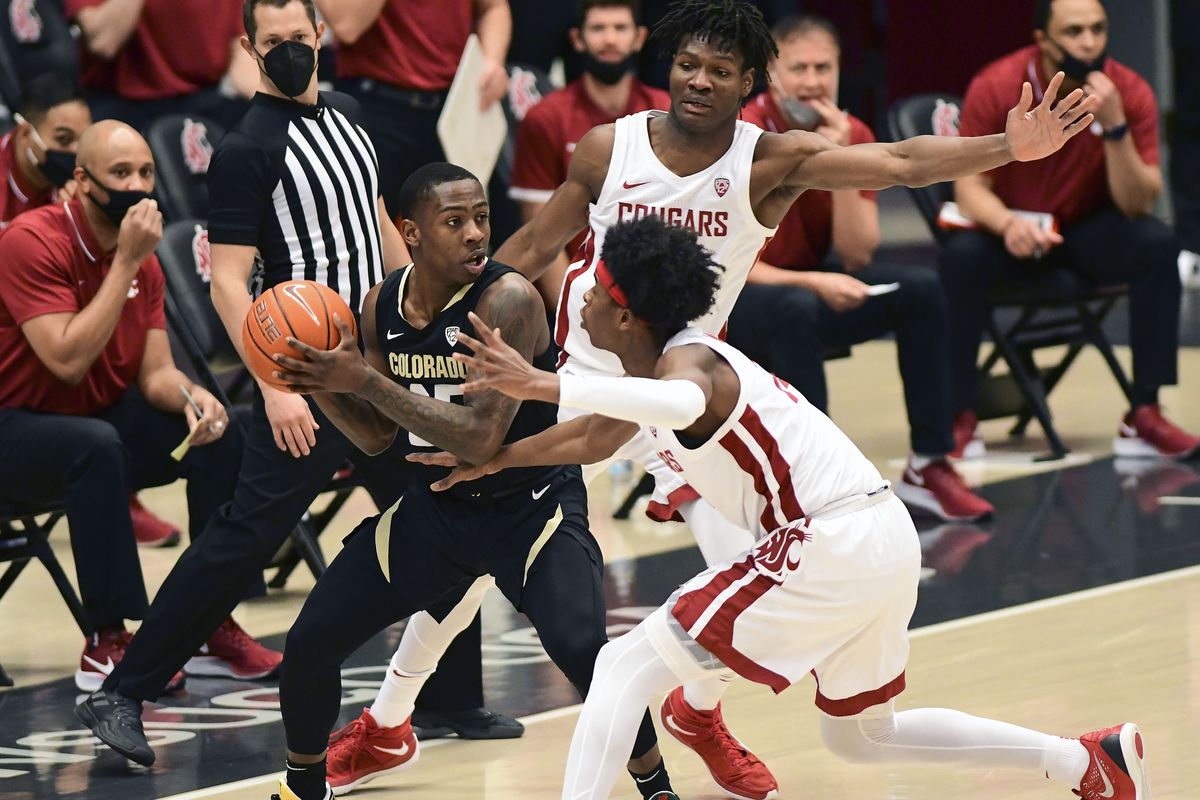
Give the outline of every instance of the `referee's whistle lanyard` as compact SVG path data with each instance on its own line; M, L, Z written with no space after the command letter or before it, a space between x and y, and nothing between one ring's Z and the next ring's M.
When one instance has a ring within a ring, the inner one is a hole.
M300 42L289 40L276 46L263 55L254 48L262 63L262 70L281 93L292 98L298 97L308 88L316 65L316 54L314 49Z

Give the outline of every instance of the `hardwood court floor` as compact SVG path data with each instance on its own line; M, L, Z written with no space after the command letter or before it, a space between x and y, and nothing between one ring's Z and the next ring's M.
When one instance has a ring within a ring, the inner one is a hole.
M1200 566L929 627L913 632L907 690L898 701L899 708L947 706L1068 736L1127 720L1142 726L1155 800L1194 799L1200 779L1200 760L1194 751L1195 725L1200 718ZM1005 770L978 771L924 766L865 767L843 764L827 753L820 743L810 681L796 686L777 698L766 688L738 681L724 703L730 727L770 765L781 786L780 797L825 800L837 798L1036 800L1071 797L1069 791L1038 776ZM366 800L396 797L495 800L559 797L565 752L578 714L578 706L529 718L525 738L508 742L477 743L450 741L423 749L419 763L406 773L382 778L352 795ZM722 798L696 758L670 739L664 748L674 787L688 800ZM175 796L171 800L206 797L224 800L266 800L271 784L267 778ZM633 799L637 795L623 779L613 797Z

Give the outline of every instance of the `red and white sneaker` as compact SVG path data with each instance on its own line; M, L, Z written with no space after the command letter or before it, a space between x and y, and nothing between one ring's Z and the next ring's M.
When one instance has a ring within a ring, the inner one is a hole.
M1142 404L1127 413L1120 424L1118 434L1114 441L1114 454L1119 457L1164 458L1179 460L1186 459L1200 451L1200 438L1185 432L1164 417L1158 404Z
M901 480L894 488L895 493L908 505L926 510L946 521L957 522L979 521L992 515L995 509L993 505L972 491L947 459L936 459L917 471L910 462L904 472Z
M283 654L263 646L243 630L232 618L228 618L187 663L184 668L187 673L200 676L225 677L249 680L270 677L275 675L283 658Z
M139 547L155 548L176 546L180 542L181 534L177 527L163 520L142 505L136 494L132 494L130 498L129 507L131 520L136 542Z
M128 646L133 637L132 633L121 628L113 628L101 629L85 639L85 645L80 660L80 665L75 674L75 684L80 691L91 693L100 689L104 681L123 657ZM177 672L166 687L166 692L174 692L183 688L187 679L182 672Z
M957 459L975 459L984 457L986 453L986 448L983 440L978 430L978 419L974 410L966 409L958 413L953 420L952 431L954 442L954 449L948 456Z
M733 736L724 723L719 704L712 712L693 709L685 700L682 687L676 687L664 700L660 709L660 720L672 736L699 755L709 770L713 779L728 796L742 800L767 800L778 795L778 784L768 768L749 749Z
M1089 753L1090 761L1078 790L1071 790L1077 795L1088 800L1150 800L1150 788L1144 757L1144 749L1142 737L1137 726L1131 722L1082 735L1080 741Z
M404 770L417 762L419 755L419 744L411 725L411 717L398 726L388 727L379 726L365 707L360 717L332 734L327 755L327 780L336 796L341 796L378 777Z

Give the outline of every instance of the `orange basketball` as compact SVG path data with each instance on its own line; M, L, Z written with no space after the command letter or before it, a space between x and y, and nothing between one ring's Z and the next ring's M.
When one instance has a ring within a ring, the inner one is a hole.
M286 385L272 375L279 368L273 359L274 355L281 354L300 359L302 354L286 343L289 336L316 349L329 350L338 346L341 336L333 318L335 313L356 332L354 317L347 305L337 293L325 285L310 280L292 280L277 285L266 291L252 303L244 322L242 336L247 364L257 378L277 388L288 389Z

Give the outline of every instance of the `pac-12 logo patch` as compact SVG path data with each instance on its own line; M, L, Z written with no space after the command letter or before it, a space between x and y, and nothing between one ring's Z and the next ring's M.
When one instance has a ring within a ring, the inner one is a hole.
M718 197L723 197L729 190L731 186L729 179L723 177L714 179L714 187Z
M446 340L451 347L455 346L457 343L460 330L460 326L448 326L444 332Z

